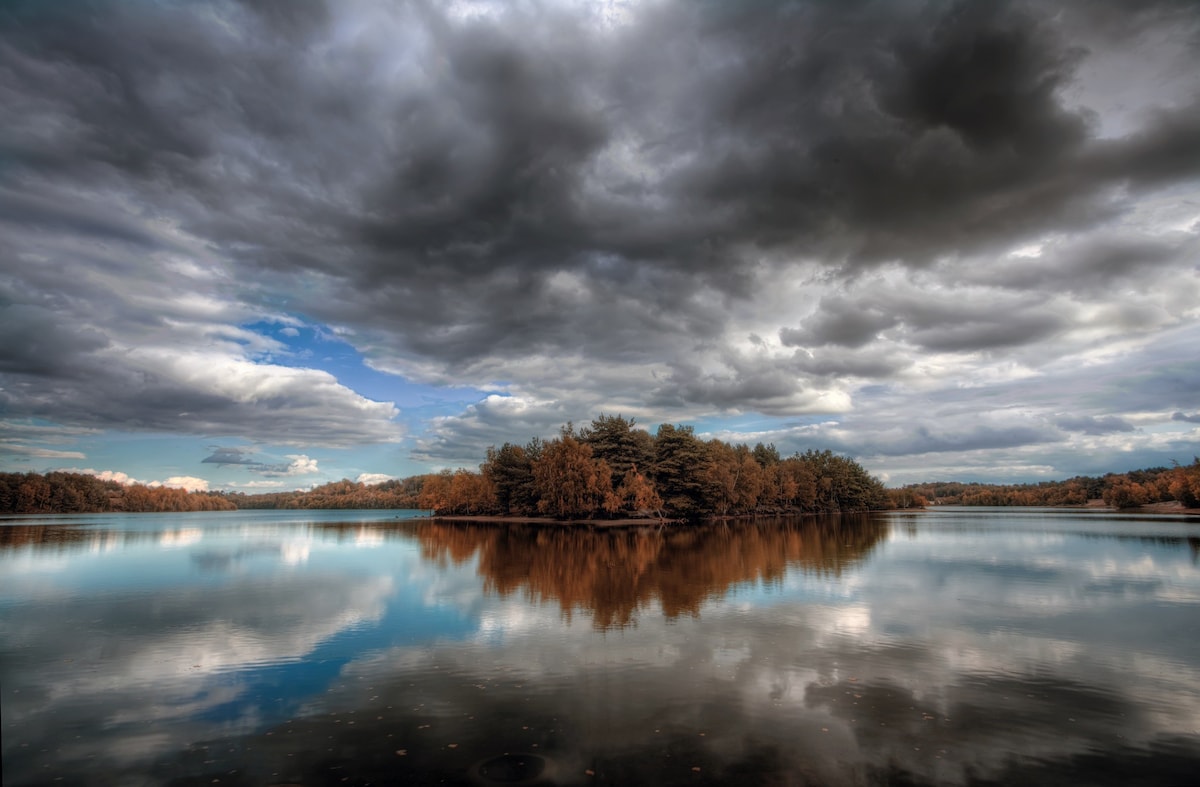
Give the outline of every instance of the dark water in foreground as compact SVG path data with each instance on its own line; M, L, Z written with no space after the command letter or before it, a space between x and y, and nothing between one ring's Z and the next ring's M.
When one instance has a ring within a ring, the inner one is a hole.
M263 512L0 521L0 692L5 785L726 784L805 785L916 784L1197 784L1200 775L1200 522L1033 509L937 509L922 513L635 532L514 529L396 520L397 512Z

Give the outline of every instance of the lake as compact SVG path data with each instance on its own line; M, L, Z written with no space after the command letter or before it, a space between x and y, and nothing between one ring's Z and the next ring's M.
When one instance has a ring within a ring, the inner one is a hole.
M1200 772L1200 520L1071 510L935 508L928 511L660 529L605 530L483 526L429 521L416 512L252 511L193 514L64 516L0 520L0 681L5 785L727 784L800 785L1197 784Z

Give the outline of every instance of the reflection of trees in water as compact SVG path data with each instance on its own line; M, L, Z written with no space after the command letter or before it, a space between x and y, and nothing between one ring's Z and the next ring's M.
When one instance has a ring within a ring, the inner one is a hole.
M0 549L14 549L24 547L61 547L80 543L86 540L88 534L80 529L57 526L37 525L0 525Z
M158 538L158 534L151 532L129 532L93 529L68 525L6 525L0 526L0 551L13 549L30 548L40 551L72 552L107 548L139 542L149 542Z
M486 590L504 596L520 591L533 602L556 601L567 616L580 609L591 613L595 627L602 629L632 626L636 611L657 598L668 618L698 614L704 599L723 594L734 584L753 581L779 583L790 568L834 577L863 559L886 533L886 523L868 515L844 515L805 520L766 520L665 529L603 530L433 522L420 525L416 532L427 560L460 564L476 556Z

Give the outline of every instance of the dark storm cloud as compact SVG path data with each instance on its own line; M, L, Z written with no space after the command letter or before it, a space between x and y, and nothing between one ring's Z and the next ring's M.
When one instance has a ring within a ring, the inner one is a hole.
M835 347L822 349L811 353L797 352L788 364L800 374L837 378L854 377L874 380L891 378L912 365L912 359L900 353L888 350L864 350L849 354Z
M952 325L943 325L911 332L911 339L925 349L936 351L960 351L987 350L1025 344L1046 339L1066 327L1066 321L1058 314L1029 310L982 320L967 319Z
M87 372L82 363L89 353L107 346L108 340L99 332L83 329L71 330L71 326L63 325L59 317L51 310L35 305L4 302L0 293L0 332L5 338L0 345L0 372L16 375L27 375L40 378L79 379Z
M231 447L215 447L209 456L201 460L202 464L232 465L241 467L260 475L270 478L307 474L318 472L317 462L304 455L290 455L287 462L267 462L255 457L254 449Z
M1190 414L1178 411L1172 414L1171 420L1190 423L1200 423L1200 413Z
M1009 258L1001 265L981 267L969 274L970 280L1018 291L1066 291L1101 297L1108 295L1114 286L1135 286L1148 280L1156 280L1159 274L1195 256L1197 245L1196 237L1174 232L1164 237L1148 237L1126 231L1102 230L1082 238L1050 243L1039 248L1036 256Z
M1196 78L1179 75L1135 94L1137 108L1104 114L1089 67L1140 53L1173 52L1171 65L1195 61L1199 15L1186 4L1104 5L1001 2L728 4L664 3L633 7L606 23L599 5L495 6L473 16L436 3L232 2L9 3L0 13L0 92L10 118L0 133L0 250L7 263L0 284L16 294L0 306L23 343L0 351L5 412L73 423L222 434L349 443L377 434L391 411L377 407L365 427L356 417L365 404L322 378L270 370L274 383L228 389L183 369L137 359L127 349L151 335L158 346L207 346L201 319L233 327L282 312L336 327L374 367L433 382L508 387L515 393L555 390L563 416L581 402L616 400L678 410L692 406L780 414L846 410L851 392L832 389L849 377L891 380L913 369L922 352L1055 361L1062 340L1125 287L1153 293L1195 257L1194 217L1179 214L1125 231L1142 198L1189 187L1200 173ZM234 309L209 315L203 302L186 316L144 308L172 290L163 262L182 259L210 274L184 286ZM777 336L795 355L742 355L733 339L750 321L760 336ZM479 413L433 426L427 453L458 454L454 425L473 433ZM1176 306L1144 303L1128 304L1123 320L1158 327ZM938 279L921 293L869 280L880 271ZM794 304L767 303L763 293L788 280L808 282ZM1004 256L1029 243L1042 245L1041 259ZM591 391L589 372L609 388Z
M856 436L852 441L841 441L842 449L857 455L875 454L885 456L898 456L939 453L982 451L1050 443L1058 440L1061 436L1039 424L1018 424L998 426L973 424L962 422L952 422L938 426L923 425L903 427L880 434Z
M542 438L554 435L571 417L561 402L536 401L493 395L467 408L462 415L436 419L428 436L418 441L414 454L416 458L445 466L474 466L480 462L487 446L500 446L507 442L523 445L532 437Z
M208 463L222 465L255 465L260 463L252 458L255 452L251 449L218 447L212 449L212 453L200 461L203 463Z
M1004 147L1031 162L1080 145L1086 134L1085 117L1063 110L1056 92L1066 83L1081 53L1066 47L1047 24L1003 4L961 4L947 11L928 34L899 39L894 51L899 68L894 72L896 79L881 91L882 106L894 116L928 128L951 128L970 149L990 152Z
M786 363L762 363L735 356L727 356L721 371L707 371L695 364L684 362L673 365L671 372L659 388L648 393L647 401L652 406L674 408L696 403L727 409L743 407L767 414L786 414L816 411L832 412L843 408L840 403L820 406L821 390L806 389Z
M808 243L860 262L897 258L917 265L936 255L982 249L1052 224L1085 226L1109 211L1094 196L1094 188L1129 177L1141 146L1134 141L1092 154L1086 113L1065 108L1059 92L1067 86L1082 53L1070 45L1052 19L1014 4L930 4L922 14L872 8L872 13L824 5L792 17L747 13L741 27L722 29L718 43L734 45L730 81L709 86L714 96L704 106L726 110L707 119L715 133L687 182L699 191L702 207L735 212L740 219L735 230L758 243ZM1168 133L1154 149L1173 148L1176 135ZM1097 173L1080 166L1104 164ZM1175 174L1196 170L1193 162Z
M783 328L780 332L780 339L786 346L824 345L829 344L857 348L874 341L880 332L896 325L899 318L871 304L849 303L842 299L823 301L813 320L802 329Z
M887 330L894 339L928 350L943 352L967 352L1017 346L1040 341L1067 327L1070 320L1041 297L962 291L949 297L927 294L909 286L905 292L883 281L865 285L851 294L823 298L814 314L799 328L785 328L780 331L780 340L785 346L812 347L831 345L856 349L874 341Z
M1200 169L1184 152L1192 115L1179 111L1138 137L1101 147L1089 144L1087 113L1066 108L1060 99L1082 56L1049 14L1014 4L755 6L734 11L718 6L669 5L639 12L607 40L565 12L502 11L487 21L450 20L439 7L373 8L381 22L405 29L404 45L389 52L364 32L358 50L333 41L342 9L313 2L284 14L274 5L215 3L198 6L103 5L104 13L29 5L7 13L5 59L27 120L5 136L19 174L112 180L141 199L163 197L163 209L240 261L244 276L320 274L341 283L338 300L305 304L321 315L388 333L392 352L453 362L497 352L513 357L536 345L608 347L609 334L572 329L616 308L619 319L668 311L701 286L746 293L754 280L750 247L816 249L855 260L902 259L917 265L947 251L980 249L1051 223L1084 225L1109 211L1094 198L1096 187L1152 177L1179 179ZM570 311L536 308L555 270L579 272L584 289L600 291ZM688 272L687 278L630 273L634 267ZM631 332L610 349L626 350L638 340ZM166 193L171 186L185 186L187 198ZM615 163L626 150L635 165Z
M1200 367L1195 360L1195 348L1200 340L1200 331L1193 325L1161 332L1152 346L1133 356L1097 369L1083 369L1072 379L1065 380L1063 387L1069 389L1073 386L1078 393L1077 400L1086 407L1106 412L1153 412L1168 413L1195 408L1200 387Z
M1056 419L1055 424L1062 429L1070 431L1076 431L1091 435L1099 435L1117 432L1132 432L1136 428L1127 421L1121 418L1112 416L1103 417L1072 415L1067 415Z

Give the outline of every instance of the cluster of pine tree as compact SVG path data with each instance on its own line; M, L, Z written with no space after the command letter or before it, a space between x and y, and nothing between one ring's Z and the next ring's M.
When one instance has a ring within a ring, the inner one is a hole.
M635 427L634 419L601 415L579 431L568 423L552 441L535 438L523 446L508 443L489 449L479 472L463 470L425 476L417 504L440 514L487 514L581 518L628 515L686 519L732 515L866 511L892 507L886 488L851 459L828 452L810 451L783 459L773 445L732 445L717 439L701 441L690 426L662 424L654 435Z

